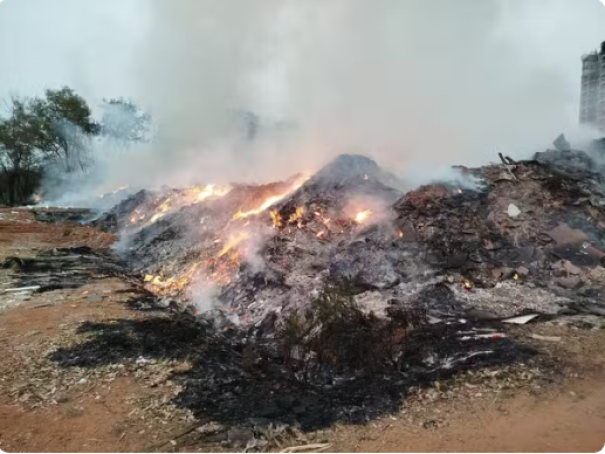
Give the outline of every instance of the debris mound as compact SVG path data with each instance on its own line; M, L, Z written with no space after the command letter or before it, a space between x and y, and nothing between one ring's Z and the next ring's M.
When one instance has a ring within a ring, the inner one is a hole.
M436 286L446 286L458 302L444 311L452 317L455 311L484 310L503 317L529 310L552 314L569 309L571 301L598 304L587 295L602 290L597 277L605 252L605 239L600 187L601 169L593 153L566 149L538 153L534 160L461 170L462 177L474 183L457 188L455 181L443 181L402 194L402 182L369 159L358 155L342 155L303 182L294 178L285 182L262 186L238 186L200 203L184 203L189 190L168 190L155 194L141 192L122 202L110 212L116 226L126 225L123 232L123 251L154 293L185 306L192 303L200 314L209 309L225 312L235 324L262 325L266 334L272 332L287 314L302 310L329 285L347 285L359 306L383 315L390 306L411 309L421 305L436 317L445 310L438 302L430 309L422 298ZM565 259L582 271L571 276L568 270L556 271L557 262ZM147 219L147 223L133 222L133 213ZM164 213L168 199L173 205Z

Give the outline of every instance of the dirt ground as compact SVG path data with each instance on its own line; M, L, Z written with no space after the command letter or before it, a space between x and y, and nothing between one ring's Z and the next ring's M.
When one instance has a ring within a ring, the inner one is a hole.
M9 271L0 269L0 377L0 449L9 452L61 452L204 451L211 448L178 441L178 434L197 423L190 414L173 406L169 400L180 391L169 377L188 366L186 359L154 364L138 360L132 365L106 365L90 370L82 367L62 368L49 358L54 351L86 342L90 335L80 328L87 323L110 323L117 320L141 320L151 316L149 312L134 310L127 305L141 290L117 278L99 280L78 289L60 290L16 298L1 293L13 281ZM308 443L328 443L327 451L342 452L597 452L605 447L605 330L581 329L569 325L552 324L518 328L519 337L530 332L563 338L557 343L535 341L545 356L559 359L558 375L550 380L530 381L528 387L484 388L464 382L454 398L422 397L406 399L399 413L369 422L362 426L341 425L308 436ZM111 244L112 237L90 228L67 223L53 224L38 222L26 210L0 209L0 261L8 256L29 257L42 250L56 247L77 246L106 247ZM447 383L437 385L441 390Z

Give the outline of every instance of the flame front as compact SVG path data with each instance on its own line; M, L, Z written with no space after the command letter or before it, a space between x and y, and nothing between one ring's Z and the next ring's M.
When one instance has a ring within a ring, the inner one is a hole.
M221 257L231 250L233 248L237 246L243 241L249 238L250 235L247 232L243 231L235 235L231 235L222 249L217 255L217 259Z
M355 219L355 222L360 223L360 224L366 221L371 214L371 211L367 210L357 213L357 214L354 219Z
M288 193L272 196L265 200L262 205L255 209L243 213L240 209L233 217L233 220L236 220L258 214L264 211L275 203L284 198Z
M172 197L170 197L164 201L158 208L155 215L150 219L150 223L153 223L162 217L167 213L170 208L170 204Z
M302 177L296 181L289 190L281 194L271 196L264 201L259 207L249 211L244 212L243 213L241 209L233 215L233 220L236 220L258 214L264 211L276 203L283 199L301 186L307 178L306 177Z
M229 189L216 188L216 184L208 184L207 186L201 189L198 188L200 192L197 198L196 203L201 202L211 197L222 197L229 193Z
M278 210L272 210L271 209L270 214L272 221L272 225L275 229L282 226L282 218Z

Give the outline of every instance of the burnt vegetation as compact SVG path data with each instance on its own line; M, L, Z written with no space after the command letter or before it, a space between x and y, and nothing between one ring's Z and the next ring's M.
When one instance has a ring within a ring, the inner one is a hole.
M392 310L386 318L363 312L354 303L346 290L327 288L310 307L306 315L290 314L281 329L269 338L260 336L256 329L218 328L215 321L204 321L186 313L170 314L160 311L145 320L116 320L106 323L84 323L79 330L87 339L81 344L55 351L49 358L65 367L97 367L109 364L138 361L187 360L193 366L187 371L173 373L171 379L181 384L184 389L174 398L173 403L191 410L199 419L252 428L261 421L277 421L307 430L321 429L337 421L360 422L397 410L411 387L432 386L435 380L443 379L468 368L511 364L531 358L535 351L511 342L486 338L472 341L459 341L460 325L432 326L425 323L421 310L410 313ZM494 353L489 355L468 355L468 349Z

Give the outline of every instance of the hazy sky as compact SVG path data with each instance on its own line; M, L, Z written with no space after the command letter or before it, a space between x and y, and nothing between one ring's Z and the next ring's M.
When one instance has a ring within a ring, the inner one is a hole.
M137 57L144 45L148 24L150 0L5 0L0 5L0 96L12 91L24 93L50 86L68 84L89 95L98 97L135 93L133 71L138 62ZM525 57L542 61L547 65L565 68L570 83L577 88L580 68L579 58L582 54L596 48L600 41L605 39L605 11L597 0L508 0L508 4L527 5L515 10L515 15L501 18L502 32L523 43L527 50ZM179 0L160 0L178 9ZM492 0L476 0L477 4ZM206 0L198 0L201 5Z
M15 92L22 94L38 92L47 87L55 87L68 84L88 97L92 96L98 98L115 95L127 95L133 92L132 65L136 63L134 59L145 29L145 8L141 6L145 0L5 0L0 5L0 96Z
M288 172L304 158L313 164L353 145L405 168L417 163L426 164L483 161L497 149L509 153L544 148L557 134L577 124L582 55L596 49L605 38L605 9L598 0L4 0L0 5L0 96L38 94L43 88L70 85L94 104L103 97L130 96L152 110L162 132L156 151L157 174L164 178L168 164L216 175L241 172L275 174L276 167ZM222 112L239 107L294 119L301 128L300 141L289 148L248 150L249 161L238 169L232 165L238 152L230 144L218 143L224 128ZM221 164L210 162L216 155L217 145L225 158ZM121 163L127 178L133 173ZM143 174L155 174L151 166Z

